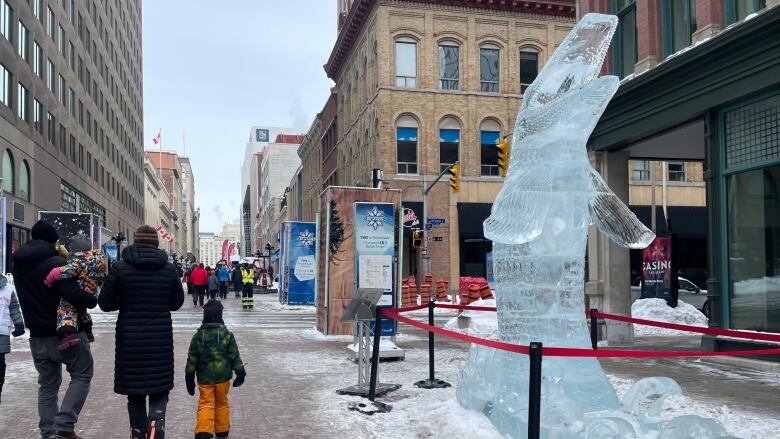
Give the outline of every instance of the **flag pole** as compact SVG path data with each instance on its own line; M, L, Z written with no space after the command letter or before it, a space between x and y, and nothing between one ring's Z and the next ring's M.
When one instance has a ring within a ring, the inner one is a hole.
M161 181L163 180L162 171L162 148L161 131L161 127L158 132L158 136L159 154L159 170L158 170ZM164 185L164 180L163 183Z

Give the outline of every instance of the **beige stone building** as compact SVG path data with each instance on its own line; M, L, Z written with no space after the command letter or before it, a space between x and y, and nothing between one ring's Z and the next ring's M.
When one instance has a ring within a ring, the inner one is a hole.
M652 205L653 193L651 188L655 186L655 205L662 206L665 199L667 206L681 206L706 207L706 191L703 172L703 162L693 161L671 161L629 160L630 179L629 188L629 205L640 206ZM654 175L649 172L653 169ZM666 188L664 192L664 179Z
M491 244L483 237L482 224L503 181L498 175L496 144L499 138L512 132L514 121L525 87L532 82L541 67L574 24L575 1L484 2L475 0L443 1L356 0L350 3L340 2L339 36L325 68L328 74L336 83L334 90L337 96L336 141L337 169L326 178L331 184L344 186L371 185L372 169L379 168L384 172L384 187L402 189L403 205L422 221L422 191L449 163L460 162L462 174L459 193L453 193L446 180L434 187L428 199L428 216L443 219L443 224L432 227L429 236L429 251L433 275L449 279L455 286L459 275L485 276ZM411 248L407 229L403 269L405 275L416 272L421 256Z

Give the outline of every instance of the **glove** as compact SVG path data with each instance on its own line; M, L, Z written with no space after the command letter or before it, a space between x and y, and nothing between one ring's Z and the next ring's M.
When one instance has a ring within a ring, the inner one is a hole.
M244 383L246 375L246 373L244 369L239 369L241 370L236 371L236 378L235 378L232 386L235 387L239 387Z
M14 337L18 337L23 335L25 334L25 330L23 326L17 326L14 331L12 331L11 335Z
M186 379L186 383L187 391L190 396L194 396L195 392L195 375L193 374L186 374L185 379Z
M55 282L62 279L61 270L60 272L60 267L54 267L49 273L46 277L44 281L45 285L49 288L53 287Z

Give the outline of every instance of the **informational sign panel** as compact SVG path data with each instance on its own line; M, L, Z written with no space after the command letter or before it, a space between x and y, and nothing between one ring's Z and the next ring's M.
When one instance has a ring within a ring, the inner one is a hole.
M671 296L672 284L671 286L672 272L672 240L670 236L656 236L655 240L646 248L643 251L642 289L641 294L641 298L656 298L669 299Z
M280 265L284 267L280 274L280 284L283 278L286 289L286 299L288 305L314 305L316 268L315 260L316 246L315 240L316 236L316 224L305 222L285 222L283 226L282 255Z
M355 270L358 289L383 289L384 293L378 303L379 307L392 307L395 302L393 283L394 276L393 261L394 257L395 217L395 206L390 203L354 202L354 220ZM386 318L382 320L381 331L381 336L391 336L395 334L395 323L393 319Z

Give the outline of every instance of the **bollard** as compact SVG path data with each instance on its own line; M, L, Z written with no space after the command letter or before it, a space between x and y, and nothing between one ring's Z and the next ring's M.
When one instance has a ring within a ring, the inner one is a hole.
M435 365L434 361L435 357L434 347L435 343L434 335L433 331L429 331L429 378L426 380L422 380L415 383L416 387L427 389L442 388L450 387L450 383L435 378ZM428 307L428 323L430 326L434 326L434 316L435 302L430 299Z
M374 334L372 354L370 379L368 400L374 402L376 394L377 378L380 349L381 323L381 309L377 308L375 312L376 315L374 327Z
M590 313L590 332L592 347L596 351L598 348L598 320L595 314L598 312L596 308L591 308Z
M528 439L540 439L541 382L542 376L542 367L543 347L541 342L531 342L529 348L530 371L529 380L529 400L528 423Z

